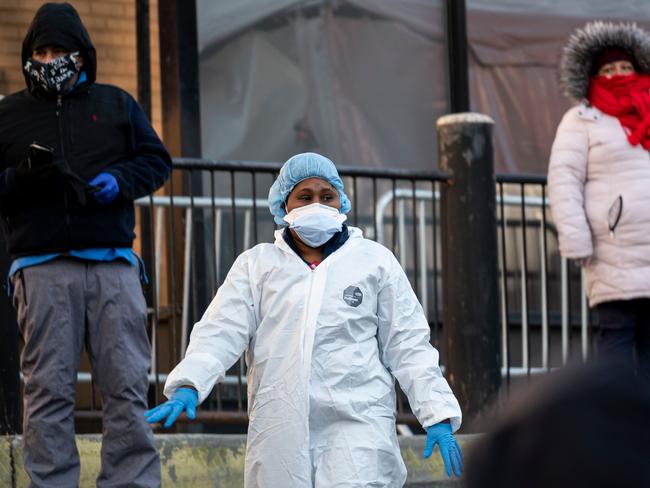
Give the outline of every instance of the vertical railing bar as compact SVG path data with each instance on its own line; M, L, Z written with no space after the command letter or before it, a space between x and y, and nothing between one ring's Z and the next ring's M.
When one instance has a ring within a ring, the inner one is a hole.
M543 225L540 229L539 239L540 249L540 301L541 323L541 348L542 352L541 357L541 366L544 370L548 368L548 352L547 348L548 342L548 318L546 312L546 298L545 291L546 287L545 262L545 251L543 235Z
M510 363L510 345L509 322L508 291L507 284L508 263L506 250L507 228L506 224L507 220L507 216L505 212L504 199L503 183L499 182L500 207L501 219L501 257L503 265L501 278L503 294L502 300L503 304L503 316L502 318L504 330L504 339L505 341L503 354L506 374L506 387L510 387L511 372Z
M352 177L353 181L353 206L354 226L358 228L358 189L357 178L358 177L354 176Z
M192 302L192 311L191 315L188 313L189 320L192 325L188 324L188 331L190 334L197 316L198 311L199 313L198 293L198 282L199 284L197 265L198 261L197 256L197 249L192 240L192 246L190 247L191 253L190 269L191 275L191 286L190 286ZM190 170L188 187L189 185L190 201L190 207L192 210L192 219L190 223L193 234L194 216L198 213L200 218L202 211L201 209L197 209L195 205L194 184L194 175L192 170ZM202 243L198 243L200 246Z
M181 349L184 353L187 349L189 325L190 282L191 276L190 272L192 252L191 254L192 242L192 217L192 207L185 208L185 247L184 254L183 277L182 319L181 338Z
M568 260L561 256L561 335L562 357L562 364L565 366L568 360L569 322L569 299L568 266Z
M210 212L212 223L211 227L212 227L211 237L212 241L212 249L215 249L218 245L217 240L216 217L216 203L215 172L213 169L209 171L210 185ZM218 269L217 256L214 252L212 258L213 262L213 266L211 266L210 271L212 278L210 281L211 298L216 295L218 276ZM213 389L215 397L219 396L215 393L220 390L221 386L220 384Z
M95 384L94 377L91 372L90 384L91 390L91 408L92 412L97 410L96 395Z
M251 172L252 182L252 196L253 202L252 206L253 218L253 235L254 245L259 244L258 235L258 224L257 205L256 192L257 194L256 187L256 176L255 172Z
M414 290L417 292L419 289L419 277L417 269L418 259L418 255L417 222L418 222L417 217L416 190L416 180L412 178L411 183L411 188L412 192L411 199L412 210L413 248L413 270ZM422 295L419 299L422 300Z
M230 170L230 177L231 215L232 219L231 223L232 237L232 253L233 261L236 260L238 254L237 251L237 237L236 214L236 209L235 194L236 190L235 185L235 174L234 170Z
M580 267L580 279L581 285L580 289L581 303L581 330L582 352L582 358L584 362L588 359L588 308L587 297L585 291L585 275L583 267Z
M214 255L215 264L216 284L217 290L220 284L221 272L221 239L223 223L223 212L221 208L216 210L214 226L215 230Z
M543 278L541 287L542 297L542 308L543 362L543 366L550 372L551 368L550 359L550 343L549 320L548 285L548 254L547 231L546 208L546 188L544 184L541 185L542 201L542 205L541 209L542 215L542 230L541 234L542 256L542 262L541 273Z
M372 180L373 202L372 206L373 216L374 234L373 239L378 242L379 238L379 231L377 219L377 178L373 176Z
M506 294L505 273L506 267L503 256L505 248L503 244L504 236L501 223L502 223L505 217L503 214L503 206L501 202L499 206L499 215L500 219L498 237L500 234L500 252L498 253L500 301L501 321L501 337L502 359L502 370L507 370L508 353L507 348L507 338L508 332L507 315ZM502 185L500 182L499 184L500 188Z
M400 199L398 203L398 228L399 256L399 261L401 265L405 272L407 272L407 254L406 250L405 221L405 204L404 200Z
M439 220L438 217L438 206L436 196L437 188L439 187L439 183L432 181L432 223L433 255L432 259L433 263L433 301L434 341L434 345L439 349L440 324L439 317L438 286L438 231L437 229Z
M215 284L217 291L220 285L221 253L221 246L222 238L221 240L223 221L223 209L217 208L214 216L213 227L215 233L213 253L214 251L215 273ZM223 407L222 398L222 384L218 383L214 389L216 398L217 410L221 411Z
M393 253L397 254L397 223L396 200L397 197L396 192L396 180L394 177L392 180L392 189L393 197L391 202L392 212L392 249Z
M154 289L152 295L153 302L152 311L152 361L154 377L154 394L155 400L157 403L160 397L159 362L158 333L159 316L158 313L158 292L156 288L158 277L156 267L156 247L154 243L155 235L155 208L153 200L153 194L149 194L149 205L151 218L149 219L150 247L150 251L153 257L154 265L151 273L153 274L151 282Z
M572 288L571 278L572 270L572 261L568 259L567 264L567 330L567 349L566 354L568 363L570 358L572 354L572 329L573 325L572 302L571 292Z
M156 210L156 226L155 245L156 253L154 257L155 259L155 267L156 271L155 274L156 282L157 303L160 304L161 275L162 249L162 237L164 230L164 209L161 205Z
M423 199L418 202L419 210L419 214L418 218L419 224L419 237L420 241L419 245L420 251L419 258L420 280L420 293L422 306L428 322L430 317L429 308L428 286L427 279L427 268L426 235L426 205Z
M230 186L231 206L232 228L232 240L233 262L237 259L237 237L236 228L237 230L236 221L236 206L235 199L236 195L235 176L234 170L230 170ZM242 395L243 389L241 360L237 364L237 403L239 412L243 411Z
M237 399L238 407L238 411L242 412L244 409L242 394L246 394L246 390L243 387L243 382L245 366L245 359L243 354L239 359L238 364L238 401Z
M251 213L252 213L250 209L244 209L244 222L243 226L244 230L243 243L243 250L247 250L250 248L251 228L250 230L251 224Z
M392 184L393 198L391 204L392 204L393 236L393 252L395 253L397 244L398 230L398 224L401 230L402 218L403 214L401 206L400 211L399 225L396 210L396 200L397 196L396 191L396 181L393 177ZM398 413L404 413L404 408L402 394L401 390L397 390ZM400 247L398 255L400 263L406 272L406 270L402 258L403 253L402 242L400 242ZM400 202L401 205L404 202Z
M215 388L215 394L217 406L217 410L219 410L219 411L223 409L222 396L222 384L218 383Z
M210 173L210 184L211 206L212 230L212 238L213 250L218 246L217 240L216 217L216 205L215 198L216 200L215 177L215 172L213 169ZM213 278L211 281L211 295L214 297L216 293L218 280L218 266L216 252L213 256L213 265L211 270L213 274Z
M527 230L526 221L525 194L525 184L521 182L520 187L521 202L522 248L523 278L522 313L522 326L524 326L526 339L525 344L526 363L524 366L529 377L531 365L530 358L530 329L528 299L528 272L527 249L527 239L526 234Z
M170 247L171 262L168 266L171 286L169 288L171 292L172 317L171 326L172 349L171 354L173 359L172 362L177 363L180 359L180 354L178 348L178 342L177 331L178 327L177 318L177 301L175 275L176 274L175 263L176 258L175 247L176 238L175 229L175 212L174 199L173 174L169 181L170 206L169 211L170 218L169 221L170 235L168 240ZM184 350L181 352L184 354Z

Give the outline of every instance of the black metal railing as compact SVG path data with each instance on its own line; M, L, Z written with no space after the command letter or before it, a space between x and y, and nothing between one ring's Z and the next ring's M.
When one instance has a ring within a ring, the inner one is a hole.
M151 404L163 401L162 388L168 372L182 358L192 326L200 317L221 284L238 254L260 242L271 242L276 228L266 202L268 190L282 165L278 163L235 161L212 161L197 159L175 159L173 174L164 194L151 195L136 201L139 239L135 249L145 257L150 280L147 289L152 345ZM431 325L433 343L441 350L441 289L440 235L438 226L440 185L447 181L446 174L390 169L344 167L340 169L352 207L347 224L362 228L366 237L379 240L393 251L402 264L423 304ZM242 357L228 372L225 381L216 386L199 413L199 421L206 423L246 423L246 368ZM79 396L77 418L97 420L102 410L89 371L81 371L80 385L91 390ZM397 397L400 422L415 422L401 391Z
M150 279L147 290L153 354L150 403L162 402L162 386L168 372L182 358L192 326L201 316L238 254L260 242L271 242L276 228L266 202L268 189L282 165L277 163L175 159L173 176L164 194L153 195L136 201L140 240L139 252L145 257ZM558 257L556 232L547 209L546 182L544 177L501 175L497 177L497 202L503 374L508 385L512 377L528 376L567 363L579 342L583 356L588 352L584 307L580 290L579 270ZM440 221L440 191L450 178L446 174L389 169L340 167L340 172L352 204L347 224L361 228L366 237L377 240L393 251L404 268L423 306L431 327L433 344L440 350L443 366L446 353L442 339L442 275ZM246 424L246 368L242 357L229 371L225 381L217 385L200 411L199 421L208 424ZM77 417L98 418L100 406L92 387L90 403L80 396ZM401 390L398 394L398 421L416 424ZM92 385L90 374L82 371L80 381Z
M501 313L503 374L508 385L512 376L527 376L562 366L570 361L587 359L591 348L588 311L580 268L560 257L558 248L557 231L550 215L545 177L533 175L498 175L497 180L497 195L500 305Z

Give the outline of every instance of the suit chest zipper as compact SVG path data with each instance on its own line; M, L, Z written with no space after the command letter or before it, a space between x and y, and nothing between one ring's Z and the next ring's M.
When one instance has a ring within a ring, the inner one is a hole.
M307 288L307 292L305 298L305 302L303 314L302 318L301 335L301 343L302 349L301 356L301 361L304 367L309 366L305 364L306 348L306 327L308 320L310 316L310 307L312 299L313 288L314 278L314 270L310 270L309 280L309 284Z

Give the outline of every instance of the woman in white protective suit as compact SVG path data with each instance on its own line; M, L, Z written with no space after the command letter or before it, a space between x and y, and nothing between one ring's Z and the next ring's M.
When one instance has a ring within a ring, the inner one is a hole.
M193 419L197 404L203 401L245 350L248 369L248 397L249 421L245 474L246 488L402 487L406 479L406 469L400 455L395 426L395 377L406 393L415 416L427 430L426 458L438 444L448 474L460 475L463 464L461 451L453 435L461 423L461 409L438 365L438 353L429 343L429 325L403 270L391 252L379 244L363 238L360 230L344 225L350 204L335 166L330 160L313 152L294 156L285 163L269 194L269 205L276 222L286 228L275 231L275 244L262 243L240 255L201 320L194 327L185 357L170 373L163 392L170 400L147 412L147 420L170 426L183 411Z

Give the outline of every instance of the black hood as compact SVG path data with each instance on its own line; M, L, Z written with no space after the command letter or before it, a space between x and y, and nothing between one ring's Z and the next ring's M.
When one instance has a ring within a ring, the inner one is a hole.
M84 61L83 70L86 74L88 84L93 83L96 77L96 52L89 35L81 20L80 16L70 3L46 3L39 8L34 17L23 42L22 49L22 66L24 66L27 60L31 56L34 49L48 45L59 45L71 52L80 51ZM27 85L30 91L34 90L33 83L23 71Z

